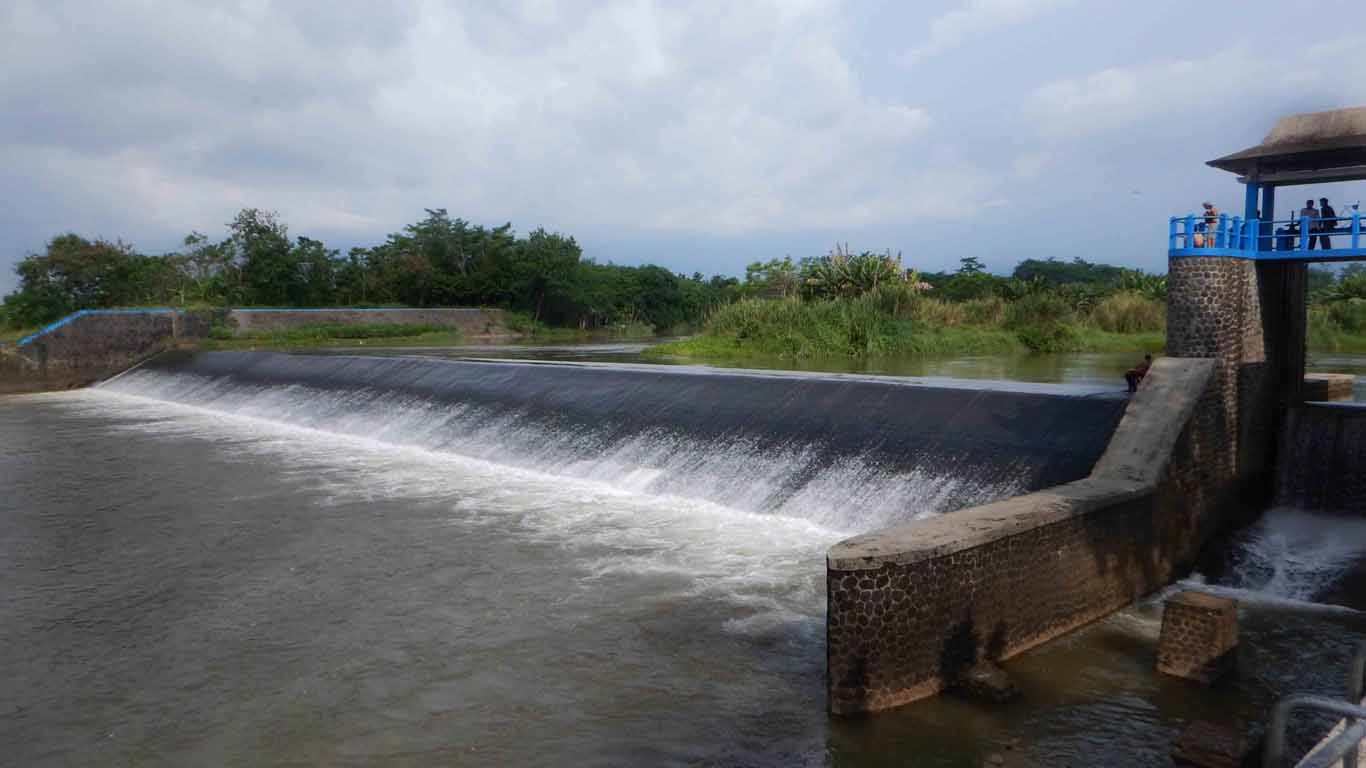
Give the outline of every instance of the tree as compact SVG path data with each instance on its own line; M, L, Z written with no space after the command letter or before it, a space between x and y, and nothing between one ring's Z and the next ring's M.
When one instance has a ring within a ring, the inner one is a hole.
M242 209L229 225L230 235L227 246L230 250L232 263L237 268L238 284L228 289L237 302L261 306L286 306L300 276L292 258L287 228L278 219L278 214L253 208Z
M30 254L15 267L21 281L18 290L6 298L7 314L13 323L26 326L50 322L78 309L108 307L138 302L145 297L140 285L153 271L164 269L165 264L150 264L133 252L131 247L119 242L110 242L100 239L90 241L72 232L52 238L43 254Z
M957 274L964 275L973 275L982 274L986 271L984 266L978 258L974 256L960 258L960 267Z

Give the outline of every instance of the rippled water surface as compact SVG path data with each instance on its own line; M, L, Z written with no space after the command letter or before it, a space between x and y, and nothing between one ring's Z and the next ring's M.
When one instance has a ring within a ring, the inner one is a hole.
M1242 673L1234 685L1209 692L1151 674L1160 617L1155 603L1128 611L1006 665L1025 694L1009 706L990 708L948 696L873 718L831 720L824 712L824 550L851 531L804 519L637 491L347 435L98 390L0 399L0 752L14 765L694 765L977 766L992 751L1004 754L1008 765L1165 765L1171 740L1192 718L1255 718L1277 691L1338 689L1355 643L1366 636L1366 624L1353 612L1308 617L1273 606L1245 607ZM1313 524L1295 519L1253 535L1257 573L1303 590L1305 569L1274 558L1311 540Z

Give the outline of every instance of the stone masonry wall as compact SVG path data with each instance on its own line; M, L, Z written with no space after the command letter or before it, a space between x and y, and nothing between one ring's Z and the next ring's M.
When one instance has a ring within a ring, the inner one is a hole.
M1232 508L1244 499L1269 495L1276 432L1272 383L1269 372L1275 361L1268 362L1261 302L1260 276L1254 262L1237 258L1189 257L1169 261L1167 354L1174 357L1211 358L1216 361L1216 380L1206 408L1202 409L1203 432L1224 436L1219 450L1203 452L1199 468L1205 493L1218 496L1210 501L1217 507Z
M1229 670L1234 661L1234 653L1239 641L1237 602L1228 598L1187 591L1169 598L1164 606L1157 658L1157 670L1162 673L1206 683L1212 682Z
M504 311L497 309L465 308L339 308L335 309L300 310L282 309L237 309L229 311L228 320L238 335L253 331L284 330L303 326L325 324L393 324L438 326L456 329L470 337L481 337L507 335Z
M25 343L0 348L0 394L66 389L84 386L117 373L174 344L206 338L214 326L228 320L241 334L249 330L270 330L320 324L399 324L432 325L454 328L471 337L487 337L507 334L502 311L471 308L426 309L204 310L143 309L139 310L90 310L78 312L46 328Z
M28 343L7 348L6 354L14 364L0 376L0 394L80 387L118 372L163 349L176 339L177 313L172 310L111 310L79 313L57 324Z
M829 707L836 715L872 711L908 703L953 685L976 661L1006 659L1099 618L1170 582L1192 566L1207 525L1210 496L1201 492L1205 479L1194 466L1221 450L1219 437L1203 433L1201 425L1212 423L1213 361L1157 359L1090 477L1050 489L850 539L831 548L827 558L827 635Z

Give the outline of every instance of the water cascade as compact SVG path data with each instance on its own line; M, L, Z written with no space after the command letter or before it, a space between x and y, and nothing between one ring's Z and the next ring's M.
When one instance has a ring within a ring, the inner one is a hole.
M1123 397L1079 389L1017 384L994 388L945 380L928 383L877 377L718 371L677 367L449 360L416 357L210 352L166 355L101 385L102 391L173 402L214 411L596 481L646 493L694 498L748 511L799 517L842 531L864 531L1083 477L1103 450L1124 409Z

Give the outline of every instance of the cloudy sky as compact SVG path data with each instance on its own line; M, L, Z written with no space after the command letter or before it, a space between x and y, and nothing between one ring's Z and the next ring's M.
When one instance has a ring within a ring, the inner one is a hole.
M1077 257L1163 270L1165 218L1210 198L1232 212L1240 206L1240 186L1202 161L1256 143L1279 114L1366 103L1366 30L1358 0L1309 3L1059 0L649 2L645 0L463 2L275 1L4 0L0 19L0 291L13 287L12 263L60 231L123 239L150 253L171 249L192 229L219 236L237 208L277 209L293 230L342 248L372 243L437 206L477 222L572 233L600 261L660 263L680 271L739 273L750 260L820 254L838 240L858 249L900 249L910 265L939 270L970 254L1002 272L1024 257ZM1309 190L1348 202L1366 196L1366 184Z

